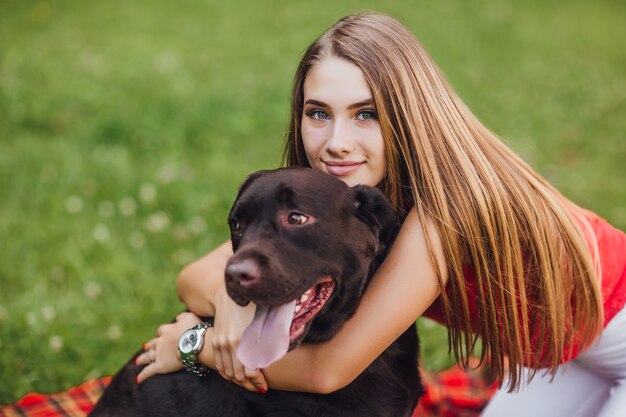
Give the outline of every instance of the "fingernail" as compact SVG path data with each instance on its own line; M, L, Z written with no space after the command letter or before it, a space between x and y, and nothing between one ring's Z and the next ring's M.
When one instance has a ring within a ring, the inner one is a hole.
M145 351L146 349L147 351L147 343L143 343L145 344L142 344L141 349Z
M135 377L135 381L138 385L139 381L138 376Z
M138 357L135 357L134 360L134 364L137 365L138 361Z
M263 394L266 394L267 390L268 389L262 388L258 388L257 391Z

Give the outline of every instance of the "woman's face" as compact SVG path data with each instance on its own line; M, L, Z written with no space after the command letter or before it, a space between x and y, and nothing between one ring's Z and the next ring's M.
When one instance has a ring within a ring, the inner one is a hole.
M383 137L371 92L361 70L355 65L343 59L329 56L311 68L304 82L304 103L301 127L301 135L308 160L311 166L324 172L335 176L351 186L359 184L375 186L381 182L386 172L386 163Z

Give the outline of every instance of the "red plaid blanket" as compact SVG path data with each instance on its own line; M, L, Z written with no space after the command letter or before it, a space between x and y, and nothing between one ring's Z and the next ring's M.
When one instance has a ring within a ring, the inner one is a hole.
M413 414L413 417L477 417L495 391L496 385L489 386L485 383L480 369L465 372L455 366L447 370L437 373L421 372L426 392ZM111 377L103 377L98 379L90 380L60 393L50 394L29 393L12 405L0 407L0 416L5 417L84 417L89 413L110 381Z

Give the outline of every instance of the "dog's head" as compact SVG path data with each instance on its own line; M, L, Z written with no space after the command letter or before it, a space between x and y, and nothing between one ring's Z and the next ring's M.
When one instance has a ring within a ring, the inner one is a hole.
M287 168L255 173L244 182L229 215L229 219L234 255L228 262L225 275L228 295L241 306L253 301L257 306L255 318L244 334L237 354L245 365L253 368L266 366L303 341L317 342L329 339L355 311L371 273L375 259L380 257L397 225L395 213L382 193L375 188L363 186L349 187L337 178L309 168Z

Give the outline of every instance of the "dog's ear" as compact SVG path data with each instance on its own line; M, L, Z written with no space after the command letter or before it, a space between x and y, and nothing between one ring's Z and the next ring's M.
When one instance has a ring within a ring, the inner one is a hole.
M262 170L253 173L249 175L246 179L241 185L238 191L237 195L231 208L228 216L229 220L240 198L245 191L254 181L263 176L269 172L268 170Z
M235 199L235 201L239 200L240 197L247 188L257 179L266 174L270 172L270 170L261 170L253 173L249 175L241 185L239 189L238 193Z
M398 229L398 219L396 213L385 195L379 190L373 187L362 185L352 187L354 198L355 212L358 218L367 224L377 229L379 240L387 248L394 239Z

